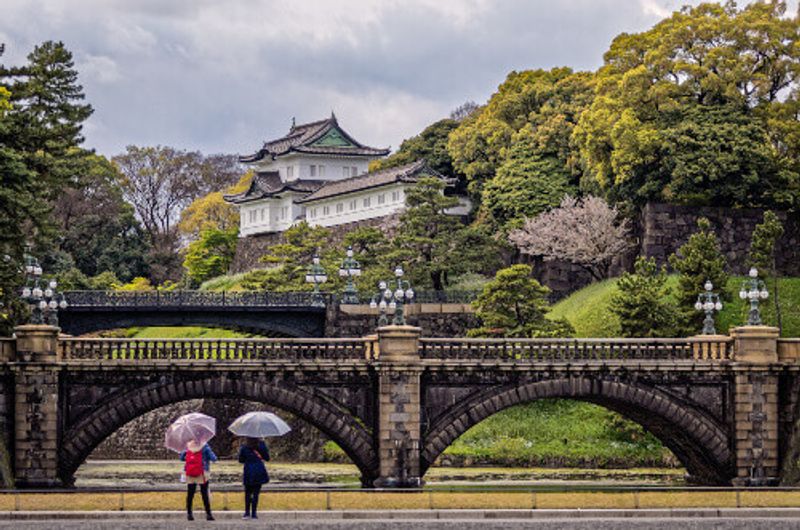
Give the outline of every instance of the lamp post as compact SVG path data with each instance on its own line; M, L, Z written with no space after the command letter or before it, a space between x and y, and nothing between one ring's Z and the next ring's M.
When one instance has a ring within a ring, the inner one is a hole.
M361 276L361 267L358 261L353 258L354 253L352 247L348 246L345 257L342 262L339 268L339 276L346 278L346 284L343 297L342 302L346 304L358 304L359 302L357 290L354 283L353 278Z
M766 285L762 280L758 278L758 270L754 267L749 270L749 278L744 281L739 293L740 298L744 300L749 300L750 306L748 317L747 325L753 326L757 326L762 324L759 308L759 300L764 300L768 298L769 294L767 290Z
M404 316L404 303L410 303L415 295L409 281L402 279L404 272L401 266L398 265L394 271L396 287L393 291L388 282L382 281L379 284L379 293L375 295L370 303L370 308L380 308L380 316L378 322L378 326L383 326L388 325L388 316L387 311L395 313L391 324L398 325L405 325L406 323Z
M46 324L54 326L58 326L58 309L66 309L68 305L62 293L57 293L57 282L52 279L48 281L42 279L43 271L38 261L30 255L26 255L24 268L25 282L21 292L21 297L30 307L32 324Z
M713 284L707 280L704 285L705 291L699 294L695 305L696 311L705 311L705 316L702 334L707 335L716 335L714 316L714 311L718 312L722 310L723 305L718 294L712 292Z
M312 264L308 268L305 278L305 281L314 285L314 303L320 305L324 305L324 301L320 292L319 287L320 284L327 282L328 278L326 272L320 262L319 256L315 255L312 260Z

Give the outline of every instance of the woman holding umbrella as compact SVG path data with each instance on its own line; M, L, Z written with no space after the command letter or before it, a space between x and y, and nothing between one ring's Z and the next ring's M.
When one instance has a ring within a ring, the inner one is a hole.
M257 508L261 487L269 481L269 476L264 463L270 459L268 449L265 443L259 439L271 436L280 436L290 431L290 427L280 418L273 413L265 412L250 412L236 419L228 429L235 434L246 438L239 452L239 462L243 464L243 480L245 491L245 512L243 519L257 519Z
M256 438L248 437L240 448L239 455L239 462L244 464L243 469L243 480L245 492L245 513L242 519L257 519L257 511L258 503L261 487L265 484L269 482L269 475L266 469L265 462L270 460L268 448L264 442Z
M165 434L165 446L170 449L180 454L180 460L185 462L184 473L187 486L186 508L188 520L194 520L192 512L193 501L198 484L200 483L201 495L206 513L207 520L214 520L211 510L208 489L210 463L217 461L217 457L206 443L215 435L216 427L216 419L200 413L191 413L180 417L172 424L168 428Z
M209 494L210 462L217 462L217 457L208 444L200 445L194 442L187 443L187 449L180 453L180 460L185 462L184 471L186 477L187 491L186 503L187 515L188 520L194 520L192 512L194 498L198 483L200 486L201 496L206 514L206 519L210 521L214 520L211 510Z

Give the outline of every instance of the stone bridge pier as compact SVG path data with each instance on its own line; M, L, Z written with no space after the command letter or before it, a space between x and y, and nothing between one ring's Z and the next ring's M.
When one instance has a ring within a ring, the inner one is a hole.
M60 337L58 327L18 326L13 339L0 339L0 433L9 465L0 464L5 484L21 487L51 487L71 484L73 473L98 443L128 421L158 407L186 399L239 397L263 402L303 418L337 442L360 469L365 487L419 487L428 468L456 438L484 419L511 406L540 399L561 398L589 401L620 413L645 427L671 449L694 477L707 484L754 486L776 485L785 475L785 465L797 461L800 444L800 339L779 339L777 329L762 326L735 328L729 336L682 339L520 339L494 340L421 338L419 327L389 326L378 329L377 336L360 339L264 339L198 340L88 339Z

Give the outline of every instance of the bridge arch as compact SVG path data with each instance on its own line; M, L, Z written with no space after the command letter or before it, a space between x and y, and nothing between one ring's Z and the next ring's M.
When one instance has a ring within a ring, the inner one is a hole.
M691 475L706 483L728 484L733 476L733 456L726 428L704 413L655 388L622 381L611 381L587 377L564 377L555 379L488 389L459 402L435 421L424 435L420 465L423 474L443 451L470 428L492 415L513 406L548 398L564 398L590 402L612 410L643 426L667 446L686 467Z
M345 413L333 403L301 389L256 378L233 378L213 374L190 380L161 380L133 390L129 390L107 400L87 416L65 430L59 453L59 478L66 484L72 484L75 471L102 441L128 422L150 411L166 405L191 399L210 398L239 398L263 403L279 408L295 415L321 431L337 443L360 470L363 484L368 487L377 476L379 466L371 435L351 414Z

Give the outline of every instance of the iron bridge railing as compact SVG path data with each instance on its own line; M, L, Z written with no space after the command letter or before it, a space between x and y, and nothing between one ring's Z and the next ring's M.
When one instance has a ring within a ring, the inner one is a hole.
M96 338L64 338L59 341L60 354L63 361L84 360L178 360L261 361L276 360L289 361L318 360L369 360L375 357L377 349L373 341L361 338L351 339L135 339Z
M488 360L518 362L557 361L634 360L731 360L733 356L733 342L731 338L710 340L690 338L614 339L508 339L478 339L424 338L420 340L422 359L453 360Z
M64 297L71 308L118 308L141 307L309 307L323 306L340 301L340 295L328 293L298 292L236 291L222 291L177 290L173 291L64 291ZM438 303L467 304L475 300L479 293L475 291L422 291L415 294L415 303ZM365 297L361 302L365 304L370 301Z
M224 291L220 292L189 290L178 290L174 291L64 291L64 297L71 308L102 307L124 308L129 307L304 307L314 307L327 305L331 299L331 294L315 294L311 292Z

